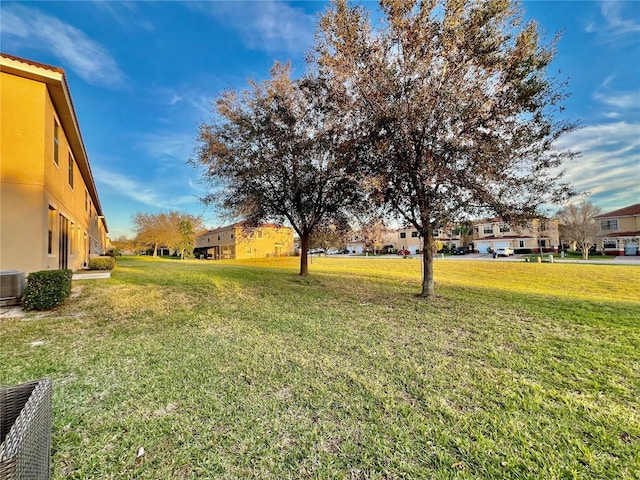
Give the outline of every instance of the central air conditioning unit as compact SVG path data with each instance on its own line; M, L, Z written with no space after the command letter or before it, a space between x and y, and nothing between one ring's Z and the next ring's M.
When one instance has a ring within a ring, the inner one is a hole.
M20 300L25 288L25 276L24 272L13 270L7 270L5 271L0 271L0 306L20 305Z

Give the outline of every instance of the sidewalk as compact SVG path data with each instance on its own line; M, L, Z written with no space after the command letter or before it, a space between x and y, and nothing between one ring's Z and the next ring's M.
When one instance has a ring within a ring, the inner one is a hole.
M110 278L111 274L110 270L103 272L80 273L74 273L71 280L82 280L97 279Z
M600 259L591 257L586 260L578 259L574 258L570 259L566 258L561 258L560 254L554 254L544 253L542 258L544 262L548 262L550 255L553 255L553 263L597 264L610 265L633 265L640 266L640 256L618 256L612 259ZM473 260L498 261L523 262L526 255L516 255L508 257L501 257L493 258L491 254L466 254L468 255L445 256L444 260ZM438 262L444 259L440 256L435 258ZM536 263L535 259L532 263Z

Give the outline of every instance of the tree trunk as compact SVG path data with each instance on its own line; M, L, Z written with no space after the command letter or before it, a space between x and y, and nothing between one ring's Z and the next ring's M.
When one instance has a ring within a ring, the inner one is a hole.
M301 235L300 239L301 243L300 248L300 271L299 275L304 276L308 275L308 249L310 234L306 233Z
M434 272L433 268L434 254L434 239L429 225L427 228L428 232L423 235L424 240L423 257L423 273L421 297L428 298L432 297L434 294Z
M155 243L154 246L154 250L153 257L157 257L157 253L158 243Z

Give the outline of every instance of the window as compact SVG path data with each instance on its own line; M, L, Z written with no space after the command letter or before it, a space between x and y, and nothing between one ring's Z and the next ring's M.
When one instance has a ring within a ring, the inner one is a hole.
M247 247L246 249L246 253L247 255L251 255L252 253L252 249L251 247Z
M412 231L411 233L411 237L414 238L418 238L419 235L417 231Z
M540 242L540 246L542 247L546 247L546 241L545 239L541 239Z
M603 248L606 249L613 249L617 248L617 245L615 240L605 240L603 243Z
M492 234L493 232L493 227L491 226L485 226L483 229L483 233L486 234Z
M257 239L261 239L263 238L263 234L262 230L258 230L255 232L256 236Z
M406 234L405 232L401 232L400 234L400 238L404 238L402 239L406 238Z
M617 231L618 229L618 221L617 219L615 220L603 220L599 223L601 223L601 230L606 231Z
M74 171L74 161L72 156L69 152L68 159L68 182L69 186L73 189Z
M519 248L524 248L525 246L525 241L523 240L519 240Z
M70 222L71 235L69 253L71 255L75 255L76 251L76 227L74 222Z
M503 224L499 226L499 231L504 233L506 232L510 232L511 230L509 226L504 224Z
M54 120L54 164L59 167L59 127L58 123Z
M47 251L49 255L53 255L53 234L56 217L55 209L51 206L49 206L48 215L48 244Z

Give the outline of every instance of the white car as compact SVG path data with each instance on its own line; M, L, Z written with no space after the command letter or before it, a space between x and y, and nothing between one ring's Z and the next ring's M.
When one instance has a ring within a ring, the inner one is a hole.
M508 257L509 256L514 255L514 250L508 247L504 248L500 248L496 249L494 257L500 256L504 256Z

